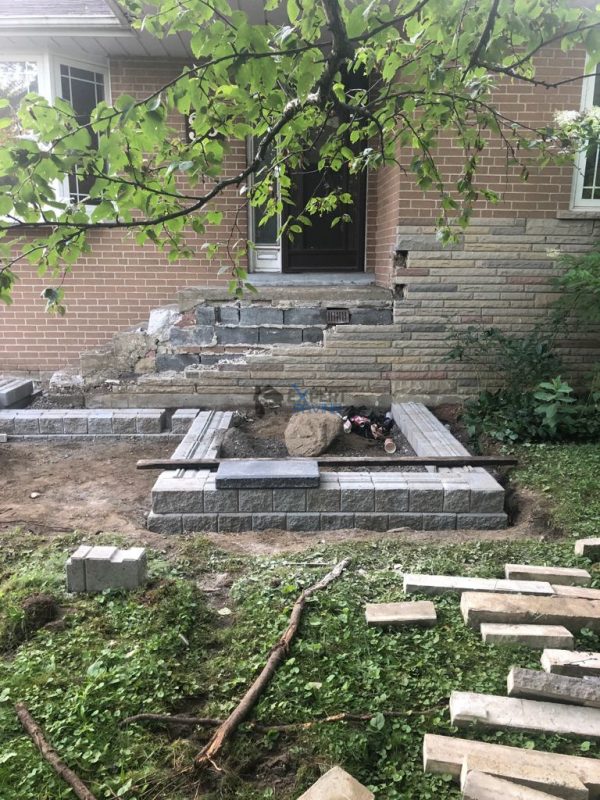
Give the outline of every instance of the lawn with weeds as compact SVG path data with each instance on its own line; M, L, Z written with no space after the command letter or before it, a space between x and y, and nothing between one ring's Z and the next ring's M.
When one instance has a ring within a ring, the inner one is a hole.
M74 796L43 761L14 716L14 702L24 701L60 754L102 800L187 800L194 797L209 800L295 800L324 770L338 763L385 800L450 800L461 795L448 777L423 775L421 755L423 735L428 732L593 757L600 756L600 744L579 738L454 729L449 722L448 699L452 689L506 695L506 677L512 665L539 668L540 652L517 647L483 645L478 632L467 627L460 616L458 595L435 598L439 621L435 628L395 631L365 626L364 603L402 600L402 571L502 577L505 562L590 567L594 586L600 587L600 569L574 554L572 538L419 545L388 540L312 547L304 553L267 558L232 556L197 536L184 540L176 561L168 562L150 554L151 586L137 593L108 592L94 597L67 595L63 587L65 557L83 537L72 535L41 544L19 532L0 536L5 558L0 571L0 790L2 800L70 800ZM291 608L300 591L326 574L337 561L349 555L353 560L344 575L308 602L296 641L251 717L264 725L310 722L340 712L373 713L371 721L320 723L286 732L259 732L244 725L225 748L219 761L222 771L198 775L187 769L211 732L137 724L123 727L123 718L140 712L181 713L223 718L234 708L288 623ZM581 502L565 450L545 447L528 449L519 479L539 488L556 486L556 520L572 520L579 533L599 534L593 493ZM65 630L42 629L25 639L11 636L23 597L40 590L55 595L65 613ZM210 574L228 572L234 582L229 593L203 594L196 585ZM584 630L576 638L582 649L600 650L599 636ZM596 464L597 453L578 447L574 464Z

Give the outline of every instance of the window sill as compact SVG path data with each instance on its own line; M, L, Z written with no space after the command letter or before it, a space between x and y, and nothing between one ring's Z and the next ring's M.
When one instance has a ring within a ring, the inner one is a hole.
M557 212L556 217L557 219L570 220L600 220L600 207L597 209L580 209L566 210Z

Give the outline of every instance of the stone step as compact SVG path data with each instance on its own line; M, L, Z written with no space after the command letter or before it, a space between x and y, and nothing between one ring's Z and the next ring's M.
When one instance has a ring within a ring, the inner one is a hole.
M583 539L580 539L575 542L575 553L586 557L595 562L600 561L600 538L587 538Z
M28 379L19 378L7 376L0 376L0 408L6 408L19 402L30 396L33 392L33 382Z
M473 724L478 727L499 729L509 731L536 732L563 735L581 736L587 738L600 738L600 709L567 705L468 692L455 691L451 693L449 706L452 724L461 727Z
M502 579L492 579L462 576L433 575L405 573L403 577L403 589L405 593L419 593L435 595L447 593L460 593L467 591L546 595L550 595L554 593L550 584L542 581L513 581Z
M591 574L586 570L575 568L571 568L540 566L509 564L505 564L505 576L507 579L522 580L538 580L547 581L553 584L560 585L571 585L586 586L591 580Z
M305 458L302 459L275 459L264 461L258 461L254 459L247 459L223 461L216 472L216 489L225 489L319 487L319 468L317 460Z
M552 762L541 767L535 763L525 763L519 762L515 764L506 755L488 751L485 755L478 753L471 753L466 756L461 770L460 779L461 787L463 787L470 772L477 771L505 780L523 787L546 793L553 797L567 798L571 800L587 800L589 796L589 791L576 774L566 772L563 764L558 764L552 769Z
M574 637L565 627L558 625L528 625L492 623L483 623L480 628L483 641L487 644L517 644L535 649L542 649L546 647L562 648L568 650L574 649Z
M331 769L297 799L299 800L374 800L374 794L339 766Z
M552 793L570 800L585 800L588 796L595 798L600 797L600 759L572 756L453 737L425 734L423 748L424 769L427 773L451 775L459 780L465 761L471 768L482 769L489 766L490 773L513 780L516 775L522 775L521 782L526 783L531 774L533 788L562 787L562 794L553 788ZM577 792L577 785L568 784L574 779L581 782Z
M600 630L600 601L555 596L513 595L489 593L463 592L461 599L461 612L466 623L472 627L478 628L482 623L534 624L551 625L561 625L573 632L578 631L585 627L595 630Z
M595 708L600 708L600 681L593 681L535 670L513 667L509 673L507 681L507 693L509 697L517 697L565 703Z
M398 626L413 625L432 626L436 624L437 618L435 607L431 601L418 601L414 602L366 604L365 615L368 626Z
M600 677L600 653L585 651L577 651L573 652L566 650L549 648L544 650L541 657L541 663L542 667L545 672L577 677Z
M467 774L462 786L462 794L463 800L497 800L501 799L506 800L554 800L556 796L525 786L492 776L483 772L471 770Z

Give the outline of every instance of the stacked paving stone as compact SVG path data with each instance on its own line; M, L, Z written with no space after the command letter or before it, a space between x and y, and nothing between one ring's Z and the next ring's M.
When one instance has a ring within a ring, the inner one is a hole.
M147 567L146 554L144 548L135 547L123 550L110 546L90 546L82 545L70 556L66 563L67 583L67 590L71 592L85 592L90 593L103 591L109 589L137 589L145 584Z
M31 396L33 392L33 383L31 380L11 377L0 376L0 408L6 408L22 402Z
M302 532L351 528L382 531L404 528L420 530L493 529L505 527L504 489L484 469L465 469L436 472L403 472L399 470L321 471L317 478L315 464L307 460L290 476L291 459L264 461L248 459L235 463L242 480L225 485L224 472L234 469L232 461L223 460L216 475L206 469L162 473L152 489L152 509L147 522L151 530L164 533L191 531L241 532L250 530L283 529ZM194 421L187 436L172 457L219 457L219 437L214 434L229 426L231 412L202 412ZM412 403L398 416L403 434L417 428L420 419L438 422L426 408ZM455 455L455 438L440 425L436 455ZM420 455L431 455L429 441L415 439ZM214 414L213 427L207 426L210 413ZM444 441L450 450L443 451ZM313 480L307 482L309 471Z
M7 434L9 438L33 436L87 436L160 434L165 427L166 411L157 409L120 409L110 410L85 408L87 409L65 409L43 410L39 409L7 410L0 411L0 432Z

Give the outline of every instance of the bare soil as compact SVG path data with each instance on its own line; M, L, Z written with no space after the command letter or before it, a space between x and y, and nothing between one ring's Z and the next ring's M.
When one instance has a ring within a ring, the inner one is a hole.
M140 458L169 457L173 448L172 442L156 443L130 441L115 443L9 443L0 445L0 532L20 528L48 538L77 530L83 537L103 533L118 533L134 544L141 544L169 552L177 551L184 538L151 533L145 529L145 516L150 508L150 492L158 472L136 470L135 463ZM406 542L451 543L473 540L514 539L553 534L548 529L542 503L531 493L520 493L514 525L506 530L480 532L464 531L417 532L404 529L385 533L350 530L309 534L277 531L247 532L240 534L212 534L207 537L217 546L232 553L259 555L302 552L319 544L347 541L373 541L394 537Z
M225 458L284 458L289 457L284 440L284 434L291 415L290 412L269 410L262 418L247 417L238 419L238 424L227 431L221 446L221 456ZM370 457L392 458L385 452L383 440L368 439L354 433L344 434L337 437L324 455L333 456L353 457L358 460ZM414 456L415 452L397 427L393 427L390 436L396 444L396 456ZM364 465L358 464L354 467L344 467L345 470L364 470ZM421 467L403 467L403 471L422 471ZM387 470L398 469L397 465L390 463L389 467L379 467L378 469Z

